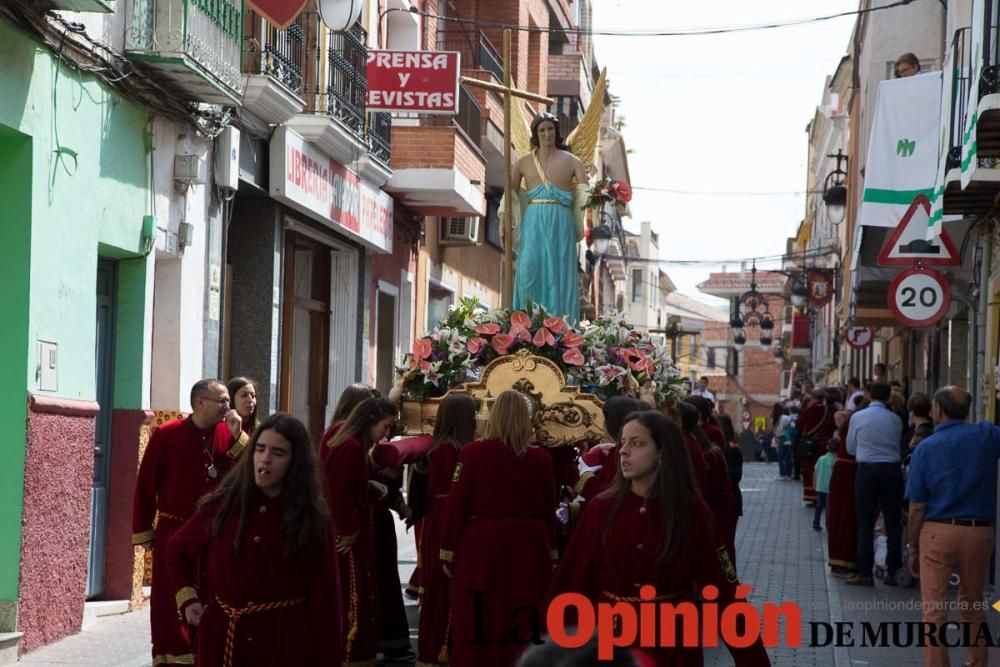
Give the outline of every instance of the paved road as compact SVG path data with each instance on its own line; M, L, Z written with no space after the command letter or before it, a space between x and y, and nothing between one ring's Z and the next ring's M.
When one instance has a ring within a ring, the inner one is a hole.
M828 575L824 555L825 534L811 530L812 510L803 507L798 483L776 480L776 464L747 464L742 485L746 515L739 522L737 538L737 564L742 580L754 586L751 602L796 600L803 610L802 627L804 641L809 643L809 622L868 621L919 621L919 590L891 588L880 585L874 589L853 588ZM148 637L148 610L98 620L93 628L22 657L22 662L33 667L77 665L140 667L150 664ZM850 667L868 665L901 667L921 664L919 648L833 648L771 649L772 664L800 667ZM398 528L401 582L405 585L416 563L414 540L400 524ZM708 649L705 664L712 667L732 664L725 649ZM406 603L415 642L417 608L413 602ZM952 664L962 665L961 650L952 650ZM990 654L990 664L1000 665L1000 650Z

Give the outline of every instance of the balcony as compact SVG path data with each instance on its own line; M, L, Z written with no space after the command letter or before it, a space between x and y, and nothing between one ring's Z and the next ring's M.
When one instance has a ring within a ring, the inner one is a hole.
M437 51L456 51L460 53L462 68L469 70L479 70L491 73L498 83L503 83L503 65L502 58L483 32L479 31L453 30L442 30L438 33L438 42Z
M172 81L191 102L238 106L243 93L242 54L244 20L243 3L229 0L129 0L126 10L125 52L129 57Z
M47 9L77 12L110 13L115 13L115 0L50 0L42 5Z
M981 63L974 62L973 41L970 27L956 30L950 49L953 76L950 94L951 106L948 126L949 150L947 155L943 211L945 215L981 215L989 211L1000 188L1000 93L1000 26L993 25L986 28L983 37ZM975 105L976 131L976 153L963 163L962 156L966 117L970 104ZM977 100L971 100L972 77L977 65L981 68ZM963 170L970 173L968 184L963 188L961 184Z
M304 67L306 58L304 21L301 15L284 30L279 30L253 11L248 11L246 16L243 60L247 81L243 102L244 108L269 124L280 125L304 110Z
M465 85L461 85L459 92L459 112L455 117L444 115L426 115L398 120L393 128L392 139L392 163L393 175L383 189L400 194L407 205L427 216L457 217L485 215L486 207L484 188L486 158L480 147L482 128L482 108Z
M334 32L326 29L316 12L304 12L300 17L305 45L303 96L305 100L305 112L295 115L287 121L288 126L342 164L352 164L364 179L378 186L383 185L390 176L390 117L386 114L368 113L366 109L367 79L367 33L358 23L347 32Z

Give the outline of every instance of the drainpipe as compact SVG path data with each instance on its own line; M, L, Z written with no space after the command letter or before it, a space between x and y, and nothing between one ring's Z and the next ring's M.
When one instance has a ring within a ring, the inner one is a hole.
M988 287L991 269L993 235L992 230L992 225L987 225L985 233L980 234L982 252L979 269L978 294L979 299L976 338L976 362L973 367L971 377L973 381L970 389L972 393L975 420L981 419L985 414L985 401L980 401L980 396L989 396L992 392L992 388L981 392L981 379L989 376L986 367L986 348L988 343L986 328L990 296Z

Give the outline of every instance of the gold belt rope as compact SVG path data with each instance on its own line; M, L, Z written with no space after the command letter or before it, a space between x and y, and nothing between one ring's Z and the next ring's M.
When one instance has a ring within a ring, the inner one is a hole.
M215 600L219 607L229 619L226 634L223 667L232 667L236 625L244 615L291 607L305 602L305 597L300 597L265 603L250 603L243 607L237 608L226 603L216 596Z
M357 587L357 576L353 548L348 553L349 587L348 630L346 639L345 654L345 661L349 661L352 644L358 633L358 607L359 597Z
M165 518L183 523L187 522L189 518L180 517L180 516L157 510L158 517Z
M660 602L680 598L683 592L677 592L669 594L658 595L648 600L637 596L618 596L608 591L603 591L602 594L609 599L614 602L640 603L647 602Z
M529 203L534 204L548 204L565 205L560 200L554 199L537 199L533 200L529 200Z

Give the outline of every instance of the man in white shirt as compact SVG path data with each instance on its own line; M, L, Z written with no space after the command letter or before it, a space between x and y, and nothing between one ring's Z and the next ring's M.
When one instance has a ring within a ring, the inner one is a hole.
M856 397L860 396L863 397L864 393L861 388L861 384L859 378L850 378L847 383L847 402L845 409L849 412L854 412L857 408Z
M695 388L691 393L694 396L701 396L709 400L714 404L717 402L714 394L708 390L709 381L707 377L702 377L698 382Z

